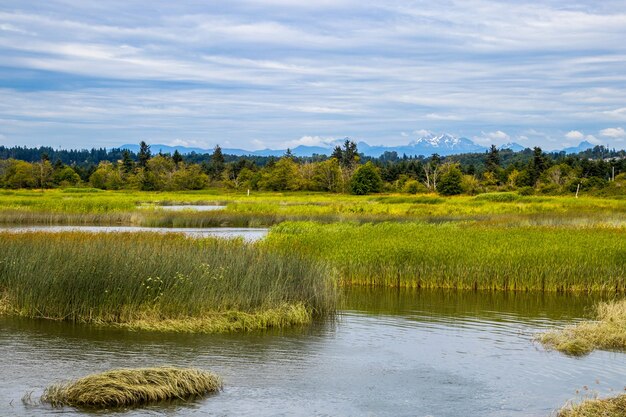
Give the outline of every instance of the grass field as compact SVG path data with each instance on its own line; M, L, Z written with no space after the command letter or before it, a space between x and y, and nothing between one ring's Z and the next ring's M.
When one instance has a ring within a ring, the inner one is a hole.
M357 196L321 193L254 193L250 196L240 193L228 193L223 190L207 190L195 192L175 192L99 191L88 189L0 191L0 222L7 224L114 224L172 227L246 226L268 226L287 221L315 221L329 223L344 221L367 222L393 221L474 219L481 221L508 224L513 223L542 224L557 221L562 224L583 225L587 224L626 225L626 200L591 197L577 198L569 197L520 196L515 193L497 193L445 198L434 195L389 195ZM226 210L210 212L167 212L158 209L158 205L179 203L227 205Z

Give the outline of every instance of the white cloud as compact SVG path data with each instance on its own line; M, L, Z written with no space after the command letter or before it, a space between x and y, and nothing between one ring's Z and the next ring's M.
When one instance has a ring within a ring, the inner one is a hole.
M584 134L582 132L574 130L572 130L565 134L565 136L567 139L576 140L581 140L584 138Z
M626 137L626 132L623 128L619 127L615 128L607 128L600 131L600 135L606 137L617 139L621 139Z
M323 138L319 136L303 136L299 138L300 139L289 141L286 145L291 148L294 148L301 145L306 146L320 146L324 144L328 141L328 138Z
M403 137L408 137L409 135L409 134L403 131L404 132L402 132L399 134Z
M463 118L457 115L449 114L428 113L425 117L426 119L433 120L441 120L454 121L458 121L463 120Z
M424 137L432 135L432 132L428 130L424 129L419 129L421 130L414 130L413 133L414 134L420 137Z
M206 149L212 148L214 146L212 146L205 141L196 140L190 139L175 139L173 140L168 142L167 145L172 146L173 146L196 147Z
M501 141L506 141L510 140L510 136L506 133L500 130L496 131L487 133L485 136L491 139Z

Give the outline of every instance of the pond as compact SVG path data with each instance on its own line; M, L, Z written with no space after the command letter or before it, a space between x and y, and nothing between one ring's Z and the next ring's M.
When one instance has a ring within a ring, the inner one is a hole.
M165 233L179 233L191 237L200 238L207 237L236 238L240 237L249 242L256 241L264 238L268 234L268 229L264 228L230 228L226 227L210 228L171 228L149 227L119 226L19 226L17 227L0 227L0 231L8 231L17 233L32 232L66 232L70 231L96 233L144 232Z
M546 416L576 394L576 389L608 395L623 390L626 372L626 354L597 351L584 358L571 358L556 352L549 352L533 342L533 335L543 330L579 319L597 299L551 294L375 290L352 290L347 292L340 316L305 328L243 334L201 335L130 332L39 320L0 319L0 415L32 415L85 414L72 408L57 410L41 405L24 406L20 400L27 391L36 399L48 384L118 367L135 367L167 364L198 367L215 371L224 377L225 389L221 393L189 403L176 403L126 411L122 415L251 415L432 416L436 417L499 416Z

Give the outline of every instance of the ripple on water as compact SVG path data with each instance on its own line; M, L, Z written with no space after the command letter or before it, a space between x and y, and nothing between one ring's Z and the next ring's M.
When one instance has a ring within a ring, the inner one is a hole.
M0 319L0 375L0 415L6 414L12 400L11 415L50 415L58 412L47 408L25 409L19 401L24 392L34 390L35 397L50 383L116 367L170 364L211 369L225 377L225 392L191 404L129 411L127 415L204 415L208 413L223 415L368 415L499 416L545 416L571 398L585 385L605 395L623 388L626 371L626 354L595 352L585 358L571 358L555 352L548 352L532 341L532 334L580 317L593 300L584 298L520 296L499 298L491 293L485 296L434 292L408 293L391 297L384 291L367 293L367 299L347 295L346 308L335 321L321 322L305 328L227 335L180 335L124 331L28 320Z

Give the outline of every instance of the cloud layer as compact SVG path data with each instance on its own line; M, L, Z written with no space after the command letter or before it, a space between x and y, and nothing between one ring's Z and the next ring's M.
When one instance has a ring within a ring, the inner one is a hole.
M498 143L511 141L552 148L574 143L590 135L598 135L617 146L624 140L626 79L626 3L620 1L543 2L463 0L439 2L371 1L342 0L309 2L292 0L209 2L150 2L148 6L117 0L96 3L73 0L54 0L29 6L26 1L6 0L0 7L0 144L47 145L70 147L110 146L144 139L154 142L233 146L251 148L320 143L348 136L374 144L398 144L421 130L451 133Z

